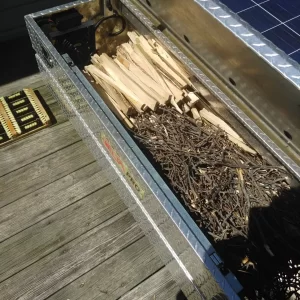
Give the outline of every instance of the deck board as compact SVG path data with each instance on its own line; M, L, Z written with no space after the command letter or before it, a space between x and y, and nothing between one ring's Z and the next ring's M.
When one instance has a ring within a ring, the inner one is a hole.
M157 256L145 237L134 243L104 262L88 273L74 281L70 285L53 295L49 300L71 299L74 300L88 300L95 299L100 300L117 299L125 293L129 291L137 284L144 281L148 277L150 276L163 266L161 261Z
M54 115L56 119L57 123L52 126L39 131L32 135L27 136L26 138L22 138L10 144L9 144L0 151L0 177L21 167L32 162L57 151L71 144L81 140L75 130L67 120L56 100L52 96L48 88L42 86L38 89ZM11 94L5 91L9 90L12 94L13 92L12 88L4 89L4 93L0 88L1 93L5 96ZM38 84L42 84L40 80Z
M119 300L141 300L139 299L148 300L176 300L174 299L181 300L185 298L179 297L180 290L176 283L173 280L169 272L165 266L146 280L122 296Z
M32 89L43 87L44 85L40 74L35 74L30 76L29 76L7 84L0 86L1 96L7 96L23 89L24 88L34 88Z
M58 120L57 124L28 136L0 149L0 299L60 300L75 299L81 300L102 299L108 300L159 299L176 300L179 289L167 272L158 256L121 200L101 169L75 131L62 113L57 102L52 96L48 88L42 84L40 76L35 75L11 84L0 87L0 94L7 95L27 87L38 88Z
M5 147L0 153L0 177L24 166L49 155L81 140L80 138L69 122L65 122L56 126L50 127L38 132L34 135L29 136Z
M30 227L22 231L0 244L0 259L1 263L0 276L0 282L17 273L23 269L44 257L69 242L121 212L126 209L125 205L121 202L111 185L107 186L84 198L66 207L55 214L53 214Z
M66 207L104 187L109 184L108 180L99 170L97 163L93 163L78 170L38 190L33 192L6 206L0 209L0 242L14 235Z
M85 145L82 141L78 141L61 150L54 153L14 171L0 178L0 187L2 187L3 191L1 190L2 199L0 199L0 207L4 206L51 183L62 178L68 174L80 169L94 161L94 157L90 153Z
M80 236L76 239L58 249L37 262L21 271L0 284L0 294L2 300L8 300L20 298L24 300L43 299L47 298L55 292L91 270L101 263L128 246L138 239L142 237L141 230L127 211L125 211L112 218Z

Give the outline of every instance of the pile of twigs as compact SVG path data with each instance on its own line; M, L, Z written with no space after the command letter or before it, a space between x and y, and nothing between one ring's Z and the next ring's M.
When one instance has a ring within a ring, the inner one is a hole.
M253 209L269 207L274 199L284 192L290 192L288 172L282 166L272 166L258 154L251 154L229 140L227 133L204 120L195 121L185 114L179 114L174 108L166 107L161 107L158 111L145 113L136 118L134 134L137 139L151 154L169 180L172 187L181 197L200 225L212 238L215 243L226 240L232 240L236 237L242 237L246 243L234 271L240 271L251 274L257 271L258 261L249 258L251 251L258 253L262 251L271 259L278 254L276 249L268 242L268 238L257 222L255 215L251 220L255 226L255 233L260 241L262 250L257 250L254 240L249 239L249 218ZM279 232L271 234L280 236ZM278 276L278 272L271 276Z
M270 165L253 149L223 120L205 107L214 97L208 90L201 86L196 88L191 80L191 75L178 60L169 53L156 41L130 30L127 34L129 40L118 47L113 58L104 53L92 57L91 64L85 67L85 71L91 76L102 94L108 106L128 129L133 131L136 137L158 163L173 189L185 203L195 220L212 241L226 264L238 277L244 287L249 287L251 297L257 299L257 291L264 298L282 299L300 290L300 279L298 279L298 266L290 269L290 262L300 262L300 255L297 250L300 243L300 209L294 209L299 201L290 187L288 174L283 167ZM241 280L244 273L253 277ZM281 199L284 193L286 200Z
M268 206L272 198L282 190L288 188L286 169L279 166L270 166L258 155L254 156L244 151L229 140L225 132L207 123L199 123L196 127L187 116L178 114L174 109L162 107L160 113L142 114L136 123L136 137L143 143L163 169L175 191L179 193L191 211L201 213L200 226L206 228L208 232L216 241L226 239L238 235L247 237L248 217L251 208L257 206Z

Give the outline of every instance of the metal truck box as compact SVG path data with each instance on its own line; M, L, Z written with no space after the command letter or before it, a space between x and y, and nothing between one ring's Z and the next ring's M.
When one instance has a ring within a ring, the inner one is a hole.
M76 8L88 19L97 14L106 15L111 1L83 0L28 15L25 19L40 70L45 80L59 101L68 118L94 155L102 169L126 204L186 295L190 299L239 299L238 295L243 288L233 274L224 268L222 261L211 244L137 145L128 132L114 115L82 72L67 55L60 54L39 26L37 19L56 13ZM215 54L204 51L205 56L198 52L197 46L189 45L196 37L172 29L177 27L176 20L172 20L167 10L176 10L181 8L180 1L149 1L119 0L112 4L138 32L152 36L173 53L218 100L222 108L220 112L233 124L240 127L242 132L258 146L265 155L278 161L286 167L295 178L300 179L300 169L293 159L298 147L293 145L285 152L280 148L284 141L276 135L277 130L269 130L267 125L259 127L255 123L264 123L257 113L246 108L245 92L241 97L242 90L253 87L251 77L244 85L228 89L228 80L233 84L237 81L232 78L228 79L228 69L222 69L222 61L215 58L213 71L208 66L207 62ZM275 71L268 69L259 72L269 72L268 80L281 81L290 89L286 93L299 96L299 91ZM214 23L214 17L208 14L208 2L212 5L215 1L188 1L187 5L203 11L203 16ZM194 19L195 15L188 15L193 19L190 24L183 20L186 12L183 8L183 15L178 17L179 22L184 22L182 28L192 32L201 22ZM264 67L266 62L260 62L253 53L256 68ZM260 92L263 88L256 85L256 92ZM269 92L265 89L264 94L270 96ZM190 26L195 22L195 28ZM241 47L240 42L236 43Z

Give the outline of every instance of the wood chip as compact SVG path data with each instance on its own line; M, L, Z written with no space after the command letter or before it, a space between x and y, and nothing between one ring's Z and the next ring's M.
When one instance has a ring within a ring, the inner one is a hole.
M140 103L141 103L153 110L156 110L158 103L157 101L150 96L143 90L130 78L126 75L110 57L105 54L101 54L103 55L99 56L98 60L101 64L101 65L105 70L117 83L118 84L122 84L126 87L125 88L129 90L136 95L136 97Z
M148 40L148 42L156 52L163 61L179 76L184 80L187 85L193 86L192 82L189 80L188 75L181 67L179 62L178 62L174 59L172 57L165 49L154 40L152 39L153 40Z
M98 77L106 82L124 94L126 97L138 112L142 112L145 106L137 97L137 96L128 89L124 84L115 82L112 78L99 69L93 65L85 66L85 70L89 72L93 78L97 81Z
M204 107L200 112L200 116L209 122L217 127L221 128L223 130L228 134L228 138L233 142L239 146L246 151L252 154L256 154L256 151L251 148L248 146L246 144L242 138L226 123L221 119L206 109Z
M169 77L174 81L178 83L180 87L182 87L186 86L186 82L163 61L158 55L154 53L152 48L147 41L143 36L137 36L136 33L132 32L128 32L128 35L134 44L136 44L139 49L142 50L148 59L151 59L155 66L159 68L162 72L166 73L168 77Z
M143 80L142 79L143 76L139 76L134 72L131 71L127 68L117 59L115 59L116 64L117 64L124 73L130 78L146 93L152 98L154 99L161 104L165 104L169 97L170 96L166 93L165 92L163 96L157 92L159 85L157 84L151 88L147 83L147 81Z
M139 77L141 81L148 85L159 94L164 98L169 98L170 94L170 92L166 90L167 89L154 80L149 74L145 72L138 66L135 63L131 62L124 57L121 53L117 52L117 59L128 69L134 73L135 73L135 75Z

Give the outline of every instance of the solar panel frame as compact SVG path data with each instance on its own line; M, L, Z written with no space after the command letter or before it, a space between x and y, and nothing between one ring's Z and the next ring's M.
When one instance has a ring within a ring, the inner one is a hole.
M298 51L292 52L289 56L282 50L269 40L262 34L241 18L238 14L233 12L234 8L233 7L229 8L229 2L233 3L237 3L238 0L193 0L208 13L225 27L229 31L250 48L258 56L270 65L287 80L300 89L300 66L298 62L300 60ZM257 5L270 0L262 1L263 0L258 0L253 6ZM227 5L223 4L227 1ZM251 5L248 9L252 8ZM297 0L290 0L293 1Z
M219 1L225 5L233 12L268 39L277 47L286 53L291 58L300 64L300 1L296 0L291 0L287 1L283 0L221 0Z

